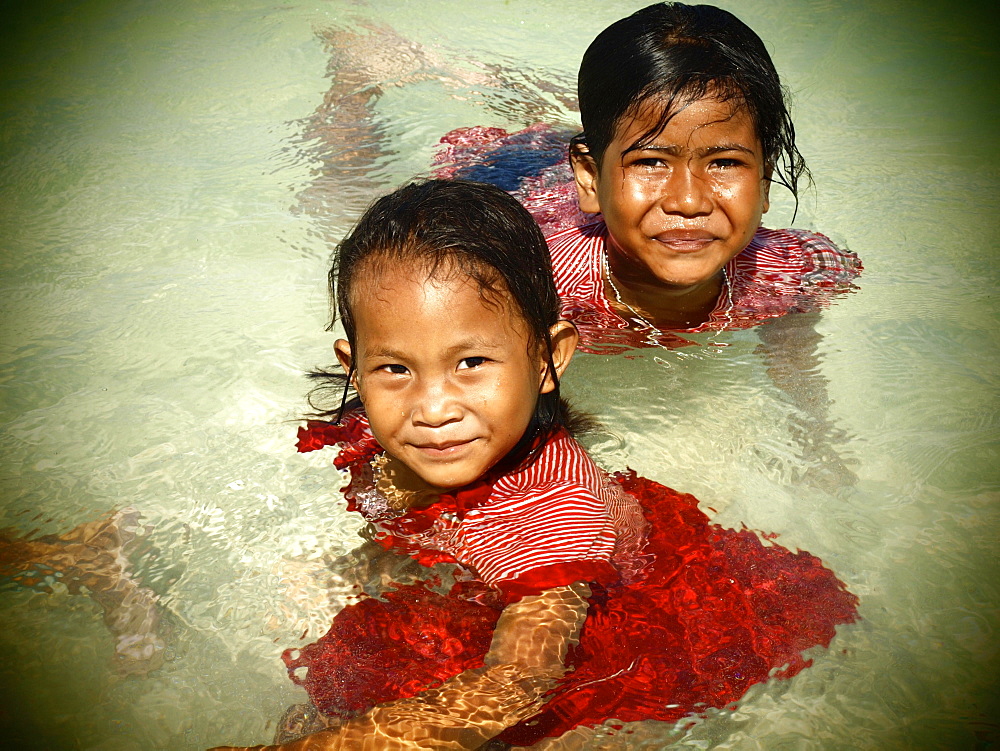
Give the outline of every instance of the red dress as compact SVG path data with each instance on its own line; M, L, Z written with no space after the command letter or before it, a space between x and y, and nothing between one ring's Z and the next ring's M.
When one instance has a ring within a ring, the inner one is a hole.
M857 599L816 557L766 542L751 530L728 530L711 524L694 499L629 472L607 476L564 431L547 442L531 466L444 496L428 508L389 512L372 487L370 461L381 450L356 414L339 426L314 421L300 431L299 451L309 451L340 442L343 448L335 463L353 476L345 493L349 506L374 522L377 540L427 565L452 564L449 584L428 572L428 580L392 588L379 598L366 598L338 613L329 633L294 657L289 650L284 657L292 679L304 686L319 709L329 715L351 716L381 702L414 695L468 669L481 666L502 605L523 596L577 581L589 581L593 595L579 641L566 658L567 672L537 715L506 730L499 738L522 747L581 725L597 725L608 719L673 721L709 707L724 707L773 674L788 678L809 664L800 656L805 649L830 643L837 625L855 621ZM305 679L292 672L307 667Z

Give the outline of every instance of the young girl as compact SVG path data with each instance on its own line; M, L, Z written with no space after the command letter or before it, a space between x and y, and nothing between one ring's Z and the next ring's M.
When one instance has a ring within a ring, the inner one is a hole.
M601 215L583 220L560 181L559 165L544 165L512 182L509 169L496 171L497 178L517 194L546 229L563 314L577 324L586 350L609 352L621 346L671 346L685 342L676 333L749 326L794 311L816 310L851 286L862 267L855 254L839 249L821 234L798 230L766 230L759 225L768 208L770 183L780 182L796 196L799 179L806 173L778 75L760 37L731 13L712 6L662 3L645 8L601 31L585 53L579 70L578 91L583 133L570 143L570 158L581 212ZM497 129L466 129L445 136L439 176L486 178L527 148L546 152L559 134L537 127L511 135Z
M340 246L331 278L345 335L334 347L360 402L335 423L313 422L300 432L300 451L340 445L336 466L350 471L347 503L372 523L371 540L389 553L424 565L424 580L386 585L340 612L326 637L285 659L295 680L304 685L329 726L283 749L474 749L485 743L527 745L582 724L649 719L674 720L706 706L725 706L782 665L789 676L804 666L800 651L831 640L836 624L854 621L856 599L814 556L763 545L755 535L710 526L694 500L629 473L608 477L569 434L576 422L559 396L559 382L577 343L576 330L560 317L544 239L528 213L510 196L495 187L463 182L435 181L407 186L375 203Z

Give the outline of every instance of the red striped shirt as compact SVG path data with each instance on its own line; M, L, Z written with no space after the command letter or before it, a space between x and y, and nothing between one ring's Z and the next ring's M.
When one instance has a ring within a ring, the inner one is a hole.
M696 328L680 330L684 333L749 327L785 313L819 309L829 304L835 296L856 289L852 282L860 273L862 266L856 254L838 247L824 235L797 229L772 230L760 228L749 245L727 264L726 272L729 288L722 293L707 321ZM604 221L598 220L582 226L567 228L548 237L556 287L563 306L562 315L576 324L581 334L581 350L608 354L620 348L639 346L675 346L687 343L682 337L668 333L657 342L649 329L639 330L616 313L604 293L603 267L608 235Z
M526 468L501 477L493 486L493 491L486 503L471 510L461 522L452 553L457 560L472 568L489 584L518 581L534 570L563 564L563 568L552 573L560 579L533 583L540 589L589 579L583 573L595 563L624 564L635 557L642 538L645 522L638 504L605 474L569 434L562 433L549 441L535 461Z
M485 582L515 597L581 581L606 583L619 578L632 579L643 562L638 556L644 543L646 523L639 503L597 466L581 446L563 429L546 442L530 464L500 477L490 488L473 487L444 497L429 508L392 513L372 485L368 464L372 451L355 450L366 445L376 448L363 413L354 413L345 419L347 426L334 428L351 437L341 445L341 456L357 456L350 466L354 480L347 490L351 505L376 526L376 538L422 561L453 560L472 570ZM477 498L467 511L454 511L462 506L463 495ZM321 424L315 423L304 433L319 433ZM317 439L326 444L337 438L336 434ZM425 556L424 551L439 551L447 556Z

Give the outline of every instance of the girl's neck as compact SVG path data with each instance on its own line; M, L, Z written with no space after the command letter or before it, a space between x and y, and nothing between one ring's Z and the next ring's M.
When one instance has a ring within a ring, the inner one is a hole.
M685 287L667 284L650 278L648 270L636 268L619 254L614 252L609 244L603 272L604 292L612 307L624 318L652 324L656 329L672 330L695 328L706 322L715 308L726 281L723 269L703 282Z
M438 500L441 490L426 483L405 464L384 452L373 461L375 487L386 499L391 507L399 511L411 508L426 508Z

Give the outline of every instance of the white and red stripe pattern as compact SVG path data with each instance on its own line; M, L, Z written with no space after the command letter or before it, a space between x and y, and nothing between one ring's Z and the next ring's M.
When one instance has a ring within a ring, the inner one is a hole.
M803 230L773 230L760 228L748 246L728 263L726 270L732 296L722 293L706 324L680 333L691 333L729 328L746 328L787 313L818 309L827 306L836 295L856 289L852 283L863 267L855 253L839 248L823 235ZM580 329L582 350L608 353L618 347L651 346L649 331L636 330L613 310L605 294L602 272L608 234L604 221L598 220L585 225L564 230L548 237L556 286L563 305L563 315ZM661 345L672 346L687 343L680 337L668 333Z
M534 570L562 564L559 576L564 579L574 569L585 570L588 566L565 566L569 564L610 563L623 558L638 542L645 524L642 513L634 499L625 495L617 485L609 483L605 474L572 438L563 433L549 441L535 461L526 469L504 476L495 485L487 503L470 511L462 521L455 558L474 569L487 584L515 580ZM571 583L577 579L545 583L549 586Z

